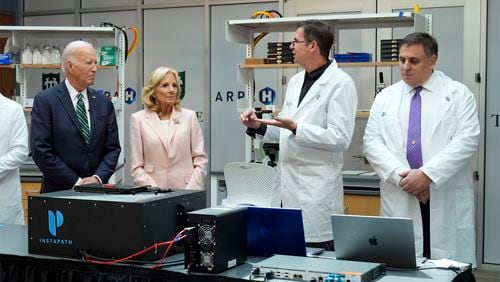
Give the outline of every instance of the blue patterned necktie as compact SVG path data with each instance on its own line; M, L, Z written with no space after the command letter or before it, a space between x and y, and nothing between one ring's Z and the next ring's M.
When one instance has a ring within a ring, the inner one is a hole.
M415 88L415 92L411 100L409 117L407 145L407 159L411 168L416 169L420 168L423 164L422 158L421 137L421 98L420 93L423 87L420 86Z
M82 93L79 93L77 96L78 99L76 109L76 115L78 122L79 122L82 134L86 143L89 144L90 140L90 130L84 102Z

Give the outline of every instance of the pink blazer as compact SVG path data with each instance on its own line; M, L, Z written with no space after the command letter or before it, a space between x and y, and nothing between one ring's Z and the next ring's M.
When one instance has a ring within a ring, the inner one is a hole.
M130 130L131 162L131 177L136 185L150 185L165 188L190 189L203 190L205 178L207 174L206 170L208 158L204 151L204 142L201 129L194 111L182 108L180 112L173 111L171 115L171 124L169 137L164 130L157 113L147 109L131 114Z

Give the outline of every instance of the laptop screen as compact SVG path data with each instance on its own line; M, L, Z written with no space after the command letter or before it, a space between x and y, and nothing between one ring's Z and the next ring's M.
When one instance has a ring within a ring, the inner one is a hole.
M248 255L253 256L270 256L276 254L300 256L306 256L306 251L305 238L302 217L302 211L299 209L284 208L258 207L250 206L248 209L247 243Z
M335 254L338 259L352 260L385 263L388 267L409 268L413 269L417 268L416 261L414 236L412 219L408 218L384 217L372 216L342 215L334 214L331 216L335 250Z

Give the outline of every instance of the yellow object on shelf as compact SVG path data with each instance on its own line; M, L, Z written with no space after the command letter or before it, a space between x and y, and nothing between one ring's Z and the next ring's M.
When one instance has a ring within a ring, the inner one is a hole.
M413 11L415 14L419 14L420 12L420 8L419 4L414 4L413 7Z

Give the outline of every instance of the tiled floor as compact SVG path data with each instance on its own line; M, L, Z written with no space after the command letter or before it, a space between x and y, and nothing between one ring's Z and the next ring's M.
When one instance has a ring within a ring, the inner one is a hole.
M474 275L475 277L477 282L499 282L500 280L500 271L492 271L480 270L476 270L474 271Z

